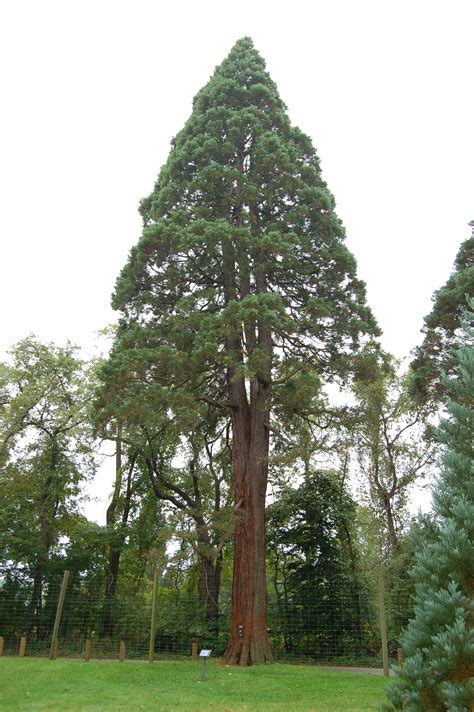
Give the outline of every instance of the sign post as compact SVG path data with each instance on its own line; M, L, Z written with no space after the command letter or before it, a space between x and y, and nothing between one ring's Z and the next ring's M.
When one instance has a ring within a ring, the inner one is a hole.
M211 656L212 650L206 650L204 649L200 651L199 656L202 660L202 664L200 680L203 681L205 680L205 663L207 658Z

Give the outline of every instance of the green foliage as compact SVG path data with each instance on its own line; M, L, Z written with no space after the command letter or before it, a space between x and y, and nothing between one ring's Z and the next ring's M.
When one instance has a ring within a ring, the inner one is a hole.
M378 601L378 579L376 575L379 567L382 567L384 586L384 596L389 655L395 657L400 644L400 636L413 612L413 602L414 584L409 575L409 571L413 564L414 553L412 541L407 534L400 537L396 550L387 556L386 530L381 519L370 505L369 507L359 504L356 512L354 547L358 554L360 571L366 576L369 600L373 602ZM374 635L378 642L380 636L377 604L376 615L377 619L374 629Z
M367 600L367 588L358 566L358 556L353 544L353 522L357 506L335 473L328 471L309 472L304 481L295 489L287 487L268 509L268 535L269 567L277 614L270 618L271 630L278 650L277 632L282 638L285 654L327 660L346 650L351 650L354 655L360 655L369 641L363 634L368 619Z
M175 452L195 440L200 433L198 448L226 431L224 452L230 453L227 422L232 421L235 504L256 518L254 538L241 527L237 532L258 558L250 576L244 574L240 602L247 596L261 609L252 614L254 622L264 616L264 596L249 587L264 585L263 510L251 501L257 491L265 492L272 411L281 425L319 410L323 382L350 379L354 355L368 336L379 332L365 301L365 285L357 278L355 260L344 244L344 229L334 211L335 202L321 176L319 161L308 137L291 125L277 91L249 37L239 41L194 100L192 115L173 141L171 151L150 196L140 203L144 229L117 281L112 303L122 314L111 356L101 371L103 385L98 400L99 419L104 430L120 421L125 429L135 428L149 453L150 433L156 450L161 449L158 422L166 423ZM199 557L207 550L217 567L222 543L233 531L228 527L216 538L218 518L209 509L209 488L203 483L215 480L216 458L205 464L193 454L188 467L171 467L169 457L158 468L147 454L154 492L194 520ZM266 640L261 646L249 631L255 661L272 658ZM230 467L221 461L218 485L230 492ZM245 570L243 562L234 566L237 577Z
M20 575L23 568L32 576L40 568L43 576L51 556L59 561L63 558L63 546L60 542L61 537L70 534L80 520L77 508L82 483L94 474L96 465L93 440L89 420L93 375L90 367L77 357L75 347L69 345L63 348L41 343L32 336L16 344L11 351L11 364L2 364L3 399L0 423L0 441L3 453L3 465L0 469L0 529L2 533L0 548L0 564L4 575Z
M365 287L355 274L355 260L344 245L344 230L334 211L334 200L321 177L319 161L308 137L290 123L276 89L250 39L241 39L194 100L192 116L172 143L172 150L151 195L141 202L144 232L117 281L112 305L124 313L114 349L103 373L109 411L147 417L132 395L141 381L140 403L149 403L181 420L183 429L194 427L206 414L201 407L203 398L226 405L226 378L247 379L271 386L272 400L292 413L311 409L312 400L318 393L321 377L347 377L351 355L365 333L378 331L365 302ZM274 355L262 335L270 329ZM120 394L113 405L111 391L118 386Z
M399 364L387 355L370 353L366 360L369 365L369 373L364 372L354 385L354 391L358 401L358 422L354 430L355 452L358 464L358 476L362 500L372 514L372 535L376 533L373 524L378 523L376 537L371 537L377 549L378 561L388 561L397 551L409 518L407 506L412 488L427 473L435 458L436 450L431 438L427 436L429 429L427 423L428 409L416 402L410 394L408 377L400 372Z
M420 347L415 350L415 356L411 366L413 373L411 388L418 400L438 403L445 399L446 394L443 379L443 373L452 374L457 372L458 363L456 352L460 342L460 330L463 312L466 302L466 297L474 298L474 236L462 242L455 260L453 272L444 286L433 294L433 306L429 315L425 317L425 324L423 328L424 339Z
M199 430L195 426L192 414L184 407L182 417L169 417L169 413L153 406L153 388L149 389L147 383L137 379L135 387L128 390L127 384L119 394L120 404L117 399L117 391L102 389L96 420L100 433L113 440L118 430L117 419L109 417L111 413L120 413L120 437L129 462L134 463L130 473L134 521L129 522L129 527L107 527L122 549L127 534L130 548L136 532L146 537L146 523L150 534L156 530L154 522L142 517L152 498L160 511L162 533L188 544L188 554L199 576L194 579L194 593L199 590L203 599L199 605L203 610L201 628L205 627L206 616L218 626L218 603L222 560L226 546L233 533L234 522L230 505L231 491L229 485L230 450L228 440L228 425L206 404L199 405L201 417ZM184 623L178 631L178 620L183 617L175 612L170 616L173 633L166 632L165 638L171 641L183 640ZM133 559L125 552L124 563L128 569L134 568ZM195 595L190 608L195 609L199 600ZM117 496L118 510L123 497ZM154 536L148 536L151 546ZM181 603L176 599L175 607Z
M451 399L448 404L449 418L443 421L439 429L439 439L447 448L443 460L444 466L433 494L433 515L422 520L414 535L416 554L413 575L416 585L414 618L408 626L402 640L406 660L397 680L388 692L392 705L386 709L404 709L434 712L447 709L459 712L468 712L474 703L474 637L472 625L474 610L474 480L473 476L474 454L474 331L466 325L463 346L457 352L459 376L445 383Z

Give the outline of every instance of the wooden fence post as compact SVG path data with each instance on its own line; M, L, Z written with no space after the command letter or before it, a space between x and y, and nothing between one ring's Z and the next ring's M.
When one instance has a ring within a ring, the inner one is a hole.
M383 664L383 672L384 676L389 676L389 668L388 645L387 631L385 607L385 593L384 578L382 566L379 566L377 580L378 578L378 591L379 613L382 650Z
M150 632L149 655L149 663L153 663L154 659L156 632L157 603L158 590L159 578L159 571L155 570L154 576L153 591L152 602L151 621Z
M60 591L52 637L49 659L55 659L57 654L59 630L66 591L69 577L69 571L65 570L64 573Z
M192 644L192 660L197 660L198 657L197 652L197 642L193 641Z
M125 656L125 643L122 639L120 642L119 655L119 662L124 662Z
M0 636L0 657L3 656L4 644L4 637L2 636Z
M87 662L90 660L91 650L91 643L90 639L86 639L85 644L85 648L84 661Z
M404 656L403 652L401 648L398 648L397 651L397 664L399 668L402 668L404 661Z
M19 654L18 652L19 657L24 657L25 653L26 645L26 637L24 636L23 635L20 639L19 650Z

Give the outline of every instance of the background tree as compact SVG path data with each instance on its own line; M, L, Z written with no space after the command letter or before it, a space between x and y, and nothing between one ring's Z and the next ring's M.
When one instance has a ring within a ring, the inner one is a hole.
M41 612L44 577L50 568L52 554L58 556L61 536L67 534L78 515L77 505L82 483L95 472L94 442L89 423L89 409L91 400L93 375L91 369L76 356L76 348L70 345L62 348L50 344L46 345L31 337L16 344L11 351L12 363L5 368L3 411L0 426L6 460L0 470L0 528L3 532L0 556L8 576L12 566L24 567L34 582L30 604L30 626Z
M453 272L444 286L433 295L433 306L429 315L425 317L423 331L424 339L421 345L415 349L414 356L411 366L413 373L412 392L419 401L436 403L445 399L445 394L442 373L452 374L458 366L456 351L460 343L459 339L463 311L466 303L466 296L474 298L474 220L470 224L473 229L473 235L462 243L455 260Z
M386 622L389 653L396 654L400 634L412 610L410 599L413 588L408 576L408 569L412 559L413 550L406 537L413 516L408 506L415 488L430 471L436 452L432 439L426 435L430 430L427 407L415 401L409 392L408 379L400 370L400 365L388 355L371 351L365 362L371 365L367 373L362 372L354 387L354 391L358 399L358 421L352 429L360 507L357 512L357 528L361 562L365 569L372 572L371 585L373 599L384 603L382 614Z
M212 633L218 633L219 609L219 599L224 545L232 535L235 524L230 503L228 435L228 427L223 425L224 432L216 432L208 422L199 433L195 431L181 440L180 457L184 462L179 466L162 459L162 449L157 441L149 441L145 461L152 490L157 499L169 503L175 513L174 522L175 537L184 539L190 544L198 563L198 590L201 604L205 612L205 619Z
M114 355L102 371L102 385L97 402L97 418L102 435L113 439L119 417L121 450L127 451L141 480L147 484L148 493L160 502L175 530L175 537L185 537L193 549L198 563L199 573L198 587L207 623L216 633L218 627L220 583L223 553L226 542L232 537L233 527L230 481L229 421L216 416L213 408L205 404L199 426L188 420L189 431L185 432L182 422L159 410L148 387L137 375L136 368L129 369L132 363L129 358L126 378L117 376L115 360ZM119 474L116 486L123 476Z
M428 471L435 458L435 448L430 438L426 438L428 410L424 406L416 403L410 395L407 376L399 373L399 365L387 355L375 359L375 366L370 379L359 379L354 386L354 391L359 401L359 420L355 431L355 448L358 465L358 477L364 501L380 524L380 534L384 543L381 549L382 559L387 560L397 553L408 514L407 506L412 488Z
M135 519L140 517L141 509L146 509L149 495L146 478L143 469L140 464L137 450L122 442L122 429L119 424L115 447L115 474L112 495L106 513L107 560L104 609L102 628L103 634L112 635L115 623L114 616L115 603L122 556L126 547L127 538L130 542L130 537L136 524ZM159 520L160 512L156 512Z
M334 200L321 177L319 161L308 137L291 126L279 95L250 39L241 39L194 100L192 116L172 143L172 150L152 193L141 205L145 229L117 283L112 305L124 313L118 335L120 358L125 365L128 353L138 351L146 379L156 396L155 406L188 418L204 401L231 417L234 502L240 513L234 540L233 617L226 661L243 665L272 660L266 628L265 512L271 412L275 402L309 410L323 380L348 375L350 357L364 333L377 331L373 318L365 303L364 286L355 275L355 260L344 245L344 230L334 212Z
M268 509L268 528L270 571L286 653L327 660L336 657L343 647L352 649L353 654L361 654L363 646L363 633L367 611L367 587L360 569L353 528L357 506L347 490L343 477L334 472L309 470L304 479L297 487L286 487Z
M474 636L473 632L474 556L474 481L473 477L474 451L474 331L467 327L463 346L458 352L458 377L445 383L451 400L448 403L449 418L443 421L439 430L439 439L446 447L441 475L435 487L433 497L433 514L422 519L415 533L415 564L412 574L416 584L415 614L401 639L406 659L397 679L387 692L392 703L387 709L408 709L433 712L444 710L471 710L474 703Z

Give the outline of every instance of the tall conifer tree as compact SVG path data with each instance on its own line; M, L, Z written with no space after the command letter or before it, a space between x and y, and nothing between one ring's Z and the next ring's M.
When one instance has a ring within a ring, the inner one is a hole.
M439 440L447 446L444 458L444 467L434 492L433 516L425 519L414 538L417 553L413 573L416 586L415 613L401 640L406 659L398 678L389 689L390 710L409 710L413 712L440 712L444 710L468 712L474 708L474 442L474 331L468 328L466 343L458 352L459 377L446 383L450 399L448 404L449 418L444 420L439 430Z
M112 303L123 315L109 371L120 383L138 377L151 388L155 405L183 422L183 428L195 427L209 407L216 408L232 423L233 482L237 520L235 535L231 634L225 660L243 665L272 660L266 627L265 506L272 411L281 419L312 411L323 380L348 376L351 360L364 335L378 332L365 300L364 284L357 279L355 260L344 245L344 230L334 211L335 202L321 177L319 162L309 138L290 124L278 92L250 38L240 39L203 89L195 97L191 117L172 143L172 150L151 195L140 204L145 228L118 280Z
M459 343L458 337L467 296L474 299L474 221L471 221L472 235L461 244L456 257L452 273L444 286L434 293L432 310L424 319L423 333L424 337L422 344L416 348L411 366L413 374L411 386L413 395L418 401L436 404L446 398L442 374L451 374L455 372L458 364L456 354Z

